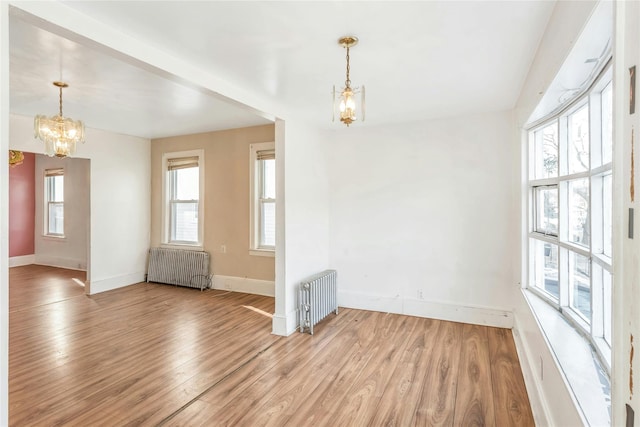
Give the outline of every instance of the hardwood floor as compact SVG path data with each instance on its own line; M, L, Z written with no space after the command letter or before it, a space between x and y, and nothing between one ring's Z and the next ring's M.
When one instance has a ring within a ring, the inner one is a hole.
M85 280L82 272L35 266L10 268L9 414L11 426L123 426L127 425L202 426L376 426L380 425L487 426L534 426L533 420L511 332L507 330L344 308L315 327L315 336L296 332L288 338L270 335L273 298L245 294L198 290L143 283L89 297L73 279Z

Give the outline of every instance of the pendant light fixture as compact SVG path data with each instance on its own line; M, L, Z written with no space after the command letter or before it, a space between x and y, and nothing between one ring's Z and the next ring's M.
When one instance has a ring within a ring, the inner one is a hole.
M352 87L350 77L350 48L354 46L358 43L358 38L354 36L346 36L339 39L338 42L343 48L346 48L346 75L345 86L337 97L335 85L333 88L333 121L337 111L341 122L348 126L357 120L357 111L361 116L363 122L365 119L365 88L363 84L361 87Z
M54 81L53 85L59 88L59 114L55 116L49 117L42 115L37 115L34 120L34 127L35 137L43 141L45 145L45 153L49 156L62 158L74 155L76 150L76 146L78 142L84 143L84 125L81 121L63 117L62 107L62 89L68 87L68 84L60 81Z
M24 160L24 154L22 151L14 150L9 150L9 163L10 167L14 167L22 164Z

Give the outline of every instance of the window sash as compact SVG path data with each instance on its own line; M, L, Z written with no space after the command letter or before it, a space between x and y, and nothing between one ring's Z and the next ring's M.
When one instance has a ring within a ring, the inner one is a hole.
M535 210L534 217L534 231L547 235L558 236L558 189L557 185L553 185L549 186L538 186L533 188Z
M60 236L64 235L64 202L52 202L47 202L47 230L46 234L49 235Z
M171 200L169 213L170 217L170 234L169 241L175 243L198 243L198 224L199 220L198 215L198 201L187 201Z

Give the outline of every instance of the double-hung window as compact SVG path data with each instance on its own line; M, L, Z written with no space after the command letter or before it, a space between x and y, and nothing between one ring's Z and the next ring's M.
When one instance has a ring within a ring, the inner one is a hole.
M564 314L573 325L582 330L600 352L606 357L611 345L612 223L612 96L611 69L607 69L585 94L563 110L529 130L529 288L545 299Z
M44 216L45 222L44 227L45 235L57 237L64 237L64 169L49 169L45 170L44 190L45 198L45 209Z
M250 246L256 255L262 252L271 253L275 250L276 222L275 210L276 204L276 179L275 148L274 143L257 143L250 146L251 192L251 239Z
M188 152L168 153L164 154L165 218L165 233L164 244L192 245L202 246L203 212L203 182L204 170L202 149Z

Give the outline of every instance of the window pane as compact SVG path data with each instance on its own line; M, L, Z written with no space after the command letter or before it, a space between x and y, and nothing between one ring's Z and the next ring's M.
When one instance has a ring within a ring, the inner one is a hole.
M47 233L51 234L64 235L64 207L63 203L57 202L50 202L48 205L48 226Z
M557 187L553 186L549 187L539 187L535 188L535 201L537 209L535 220L535 231L546 234L557 235L558 231L558 194Z
M569 116L569 136L568 147L569 173L573 173L585 171L589 169L589 113L588 104Z
M588 258L574 252L569 251L569 277L571 289L571 306L584 316L590 323L591 317L591 296L590 273L590 264Z
M611 258L612 255L612 183L612 175L608 174L603 177L603 249L603 253Z
M534 268L533 281L536 287L552 295L557 300L559 297L558 272L558 246L550 243L534 239L532 247Z
M263 172L262 181L263 185L262 192L263 190L262 198L274 199L276 198L275 177L275 159L270 159L266 160L261 160L262 166L262 174Z
M46 178L49 180L49 184L50 192L48 200L54 202L64 202L64 176L60 175L56 176L50 176Z
M172 202L171 207L171 228L170 241L187 242L198 242L198 203L194 202L186 203Z
M611 274L607 271L603 269L603 337L610 346L612 342L611 339L612 330L611 326L612 312L611 313L612 308L611 304L612 298L611 281Z
M538 179L545 178L554 177L558 175L558 130L557 121L540 130L535 132L534 140L535 147L534 166L535 170L534 174L534 178Z
M172 175L170 180L172 184L171 187L172 192L171 199L176 200L198 200L199 196L199 168L197 167L177 169L168 172Z
M610 82L601 93L602 124L602 163L605 164L612 161L613 127L612 82Z
M261 202L261 218L260 241L260 246L263 247L267 246L274 247L275 245L275 202Z
M589 179L582 179L569 181L568 186L568 212L569 216L568 221L568 241L588 247L590 243L589 216Z

